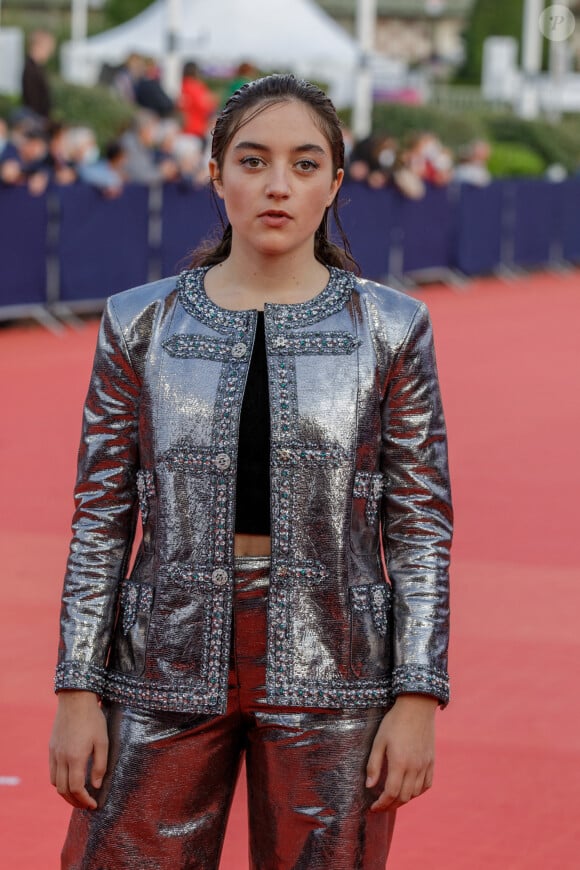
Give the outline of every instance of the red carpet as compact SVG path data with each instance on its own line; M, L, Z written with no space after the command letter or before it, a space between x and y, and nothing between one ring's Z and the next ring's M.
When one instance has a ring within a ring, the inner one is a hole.
M579 685L580 539L577 494L580 490L579 434L580 430L579 369L580 275L537 275L509 284L488 280L474 283L462 294L439 286L420 292L432 311L448 422L457 521L453 577L452 705L439 716L438 764L434 790L401 811L388 870L400 870L577 870L580 866L580 706ZM0 864L8 870L54 870L69 811L47 783L46 748L54 706L51 687L55 653L59 589L65 560L80 412L90 367L97 326L92 323L84 329L57 337L35 327L3 328L0 332L2 486L0 492L0 546L3 581L0 605L2 737L0 744ZM222 864L223 870L247 868L244 802L236 801Z

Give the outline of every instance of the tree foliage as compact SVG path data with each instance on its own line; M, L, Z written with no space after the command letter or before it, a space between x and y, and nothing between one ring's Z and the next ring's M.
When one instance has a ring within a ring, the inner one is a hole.
M419 105L393 104L376 104L373 111L373 131L387 134L401 140L411 133L428 130L434 133L447 145L453 148L458 148L476 138L485 137L487 133L484 121L477 113L468 114L449 111L429 105Z
M493 177L498 178L510 178L519 176L528 177L542 175L546 168L546 163L535 151L523 144L510 144L495 142L492 147L491 155L488 163L488 167Z
M458 75L458 80L464 83L479 84L481 80L483 51L483 43L488 36L511 36L521 41L524 0L476 0L471 13L464 36L465 48L465 61Z
M106 0L104 11L105 19L107 26L116 26L130 20L141 12L151 4L153 0Z
M130 124L134 114L133 107L112 94L108 89L96 86L88 87L68 83L55 76L51 83L56 108L55 119L73 126L89 126L94 130L101 148L107 141L117 138Z

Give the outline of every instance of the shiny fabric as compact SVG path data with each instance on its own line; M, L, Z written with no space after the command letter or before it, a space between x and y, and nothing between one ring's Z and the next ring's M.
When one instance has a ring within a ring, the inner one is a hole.
M448 571L452 519L445 430L429 317L423 302L333 268L327 287L307 303L265 306L271 428L270 480L272 557L267 634L266 697L270 705L344 708L386 706L401 692L424 692L447 703ZM111 297L104 315L85 410L80 452L73 537L64 588L56 688L85 689L133 708L206 713L226 712L233 587L236 471L239 415L256 328L257 311L228 311L211 302L204 289L204 268ZM144 537L130 578L126 574L140 501ZM381 536L386 560L386 574L380 554Z
M384 711L379 709L338 711L277 708L267 704L265 685L267 606L269 559L247 557L236 560L233 618L234 634L229 672L227 713L215 716L136 711L116 704L106 704L110 741L109 766L95 811L74 810L62 859L62 870L211 870L218 867L226 823L241 760L245 752L250 830L250 866L255 870L378 870L385 867L396 813L371 813L368 808L381 790L364 788L365 768L373 738Z

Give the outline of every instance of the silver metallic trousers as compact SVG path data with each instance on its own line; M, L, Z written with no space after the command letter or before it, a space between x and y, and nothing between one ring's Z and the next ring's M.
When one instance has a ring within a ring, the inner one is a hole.
M245 752L250 832L250 867L255 870L377 870L385 868L396 813L370 813L369 806L379 794L384 780L373 790L365 789L366 762L384 709L354 710L279 708L265 704L266 621L269 559L264 557L236 558L233 636L227 708L225 715L144 712L114 704L104 704L110 739L108 769L102 787L96 794L98 810L74 810L62 855L62 869L77 870L213 870L219 866L226 824L242 759Z

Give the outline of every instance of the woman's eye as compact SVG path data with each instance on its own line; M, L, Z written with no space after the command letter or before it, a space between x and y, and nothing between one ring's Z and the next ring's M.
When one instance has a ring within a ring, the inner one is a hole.
M249 156L241 159L241 164L250 168L256 168L262 164L262 159L258 157Z
M318 168L318 164L314 161L309 159L305 159L298 161L297 166L300 170L308 172L314 170Z

